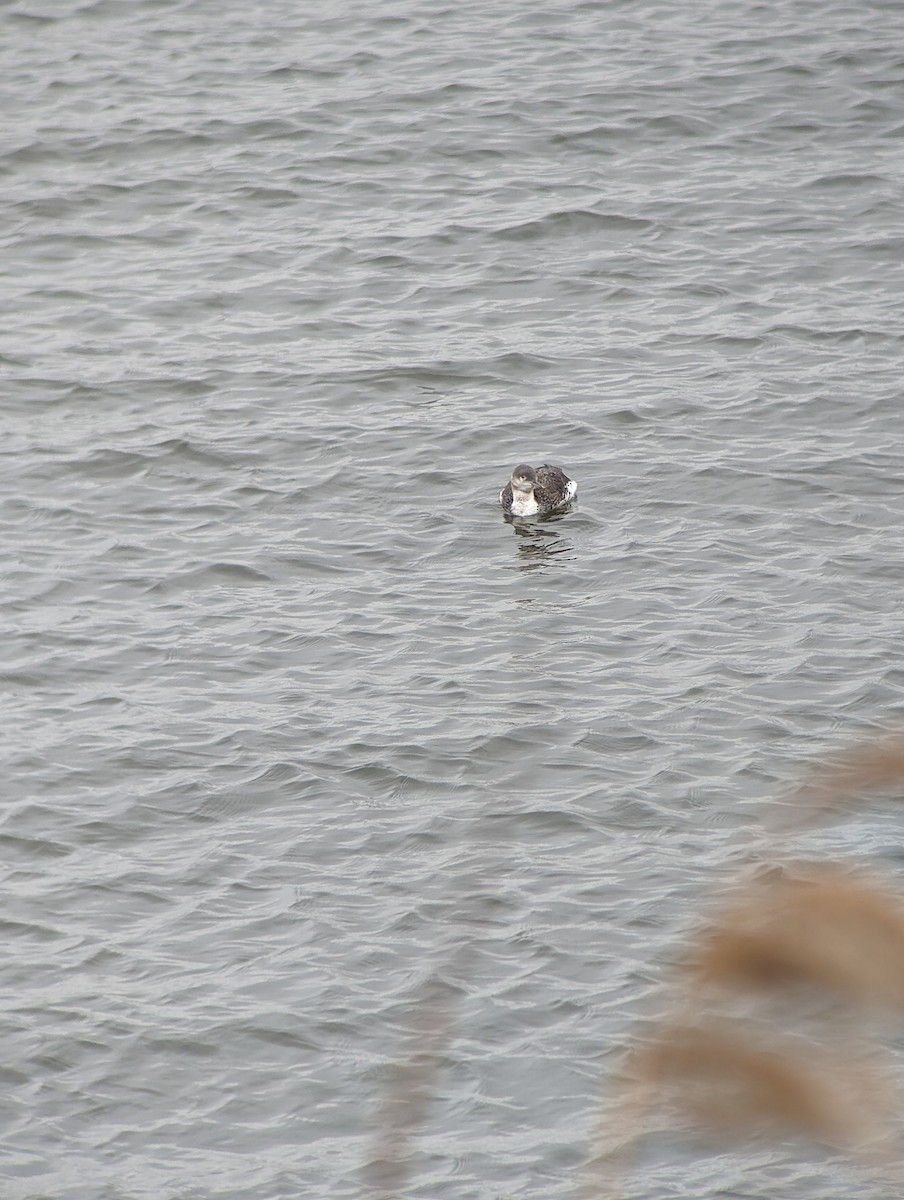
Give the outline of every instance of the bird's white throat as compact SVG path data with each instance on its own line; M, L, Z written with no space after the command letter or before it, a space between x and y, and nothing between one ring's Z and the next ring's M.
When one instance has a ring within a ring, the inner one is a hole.
M525 516L534 515L539 512L539 506L534 495L533 491L523 492L518 490L513 487L512 492L511 514L518 516Z

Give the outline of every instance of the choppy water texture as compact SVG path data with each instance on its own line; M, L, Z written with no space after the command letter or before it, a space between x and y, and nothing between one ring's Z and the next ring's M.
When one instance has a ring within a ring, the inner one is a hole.
M5 1200L117 1200L360 1196L377 1106L414 1016L409 998L433 969L459 994L456 1025L404 1194L422 1198L572 1197L604 1072L654 989L662 954L694 917L712 881L756 842L760 809L815 754L902 711L901 297L904 293L904 11L898 3L469 0L371 3L25 1L2 7L2 571L4 582L0 1175ZM875 1195L854 1171L793 1146L702 1159L678 1144L648 1153L632 1185L639 1196ZM579 479L580 507L559 521L505 523L495 499L514 462L550 459ZM899 819L857 816L828 835L836 850L902 867Z

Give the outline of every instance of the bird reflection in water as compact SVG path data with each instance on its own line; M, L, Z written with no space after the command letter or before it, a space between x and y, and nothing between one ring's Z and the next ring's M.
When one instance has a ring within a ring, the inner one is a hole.
M534 570L546 565L556 556L566 554L574 548L570 541L563 542L561 533L548 527L564 518L565 513L552 514L540 520L533 518L522 518L506 513L503 516L504 521L512 526L514 535L520 539L518 546L519 561L517 565L520 570Z

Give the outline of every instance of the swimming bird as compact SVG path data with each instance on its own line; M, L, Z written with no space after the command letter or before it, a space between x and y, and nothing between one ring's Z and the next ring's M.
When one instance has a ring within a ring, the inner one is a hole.
M529 465L521 463L513 469L510 482L500 492L500 502L505 512L517 516L527 516L546 513L565 507L576 497L577 483L568 477L559 466L543 465L535 469Z

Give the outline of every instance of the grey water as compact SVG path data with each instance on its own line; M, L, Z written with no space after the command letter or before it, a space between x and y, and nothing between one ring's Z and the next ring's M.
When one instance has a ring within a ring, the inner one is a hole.
M381 1100L414 1019L412 997L434 972L458 995L453 1029L413 1149L405 1195L433 1199L573 1197L609 1066L657 991L663 961L718 879L758 843L763 808L817 756L904 712L902 309L904 290L904 8L871 0L707 0L685 5L656 0L324 0L15 0L0 7L0 203L2 207L0 557L3 578L0 1032L0 1189L5 1200L263 1200L362 1196ZM629 1186L636 1197L875 1195L853 1168L792 1145L699 1157L676 1145L647 1155ZM560 463L580 484L578 507L558 520L505 522L497 493L517 461ZM899 816L863 809L823 835L826 850L903 871Z

